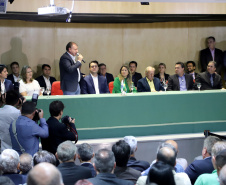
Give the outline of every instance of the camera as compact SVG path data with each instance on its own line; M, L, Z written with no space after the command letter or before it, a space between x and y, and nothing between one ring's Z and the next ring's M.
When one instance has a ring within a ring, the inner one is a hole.
M37 105L38 97L39 95L37 93L33 93L32 98L32 102L36 105Z
M36 108L35 114L32 120L36 122L37 123L39 121L40 117L39 116L39 112L41 112L41 110Z
M61 118L62 123L67 124L71 123L70 122L69 116L67 115ZM72 121L74 118L71 118Z

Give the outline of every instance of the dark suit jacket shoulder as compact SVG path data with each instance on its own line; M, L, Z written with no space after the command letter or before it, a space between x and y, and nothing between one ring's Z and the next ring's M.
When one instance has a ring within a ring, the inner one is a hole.
M102 173L98 174L95 178L86 179L89 181L94 185L133 185L135 184L131 181L120 179L116 177L116 175L108 173Z
M26 183L27 177L26 175L18 174L3 174L3 176L7 176L8 177L13 181L15 185L24 184Z
M92 177L91 170L87 168L82 166L78 166L73 162L66 162L68 163L63 163L59 164L57 168L58 168L62 175L64 184L67 185L74 185L78 180L83 179L87 179Z
M171 91L180 91L180 88L178 76L177 74L173 74L175 75L170 75L168 81L168 89L166 90ZM186 86L187 90L193 90L194 88L194 84L192 75L186 74L185 75Z
M165 80L168 81L169 75L169 74L164 73ZM160 74L158 73L153 76L160 79Z
M88 75L84 78L82 85L81 83L81 90L82 94L96 94L95 88L92 76L90 75L92 74ZM99 90L100 94L107 93L109 93L109 89L107 84L107 80L102 76L98 75L98 80Z
M11 81L13 83L15 83L14 79L13 74L11 74L7 76L7 79Z
M44 87L46 90L46 85L43 75L40 76L35 79L38 81L38 82L40 86L40 87ZM55 78L50 76L50 80L51 86L53 82L57 80Z
M212 173L213 169L214 171L213 165L211 161L211 157L207 157L209 158L206 158L202 160L196 160L191 163L186 169L185 172L189 177L191 181L192 184L194 184L199 175L203 174L204 173Z
M86 167L90 169L92 173L92 177L95 177L96 176L96 172L93 165L91 163L85 162L86 163L82 163L81 166Z
M132 77L132 80L134 84L135 87L137 87L137 83L139 79L140 80L142 77L141 73L138 73L136 71Z
M139 171L142 172L148 168L150 167L150 163L146 161L138 160L135 159L137 158L131 157L130 158L128 161L127 166Z
M107 83L108 84L113 81L114 81L114 78L112 74L110 73L106 73Z
M145 76L144 78L140 79L137 84L137 91L140 92L151 92L151 90L147 80ZM154 77L153 81L155 86L156 91L164 90L164 89L161 84L159 79L155 77Z
M6 78L4 83L5 85L5 91L7 92L14 89L14 87L12 81L11 81L7 79ZM0 86L0 88L1 88L1 87Z

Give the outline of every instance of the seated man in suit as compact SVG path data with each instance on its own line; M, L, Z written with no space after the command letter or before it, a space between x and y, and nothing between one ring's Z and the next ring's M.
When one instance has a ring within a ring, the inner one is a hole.
M97 172L97 176L95 178L91 178L87 180L92 183L94 185L117 185L131 185L135 184L131 181L129 181L117 178L115 174L114 175L115 164L115 160L114 153L111 151L107 149L99 149L95 155L94 166Z
M99 64L99 75L100 75L106 78L107 80L107 84L108 84L112 81L114 81L114 78L112 74L106 72L106 65L104 63L100 63L102 64Z
M192 90L194 85L193 78L191 75L187 74L185 74L185 70L184 72L185 67L184 63L180 62L177 62L175 65L175 73L177 74L171 75L169 76L168 83L168 91L183 91Z
M91 147L88 143L84 143L78 146L78 158L81 164L81 166L87 167L91 170L92 174L92 177L95 177L96 176L96 172L91 162L91 161L94 156L94 152L92 146Z
M128 167L134 168L134 169L139 171L142 172L148 168L150 167L150 163L146 161L138 160L135 158L135 153L137 150L137 141L135 137L133 136L125 136L124 139L124 141L130 145L131 150L130 157L127 164Z
M208 47L207 48L200 51L200 61L202 69L202 72L205 72L207 68L208 63L211 61L215 61L216 63L216 72L219 74L221 74L221 70L223 62L223 55L222 50L215 48L216 42L214 37L211 36L207 38L207 43Z
M201 90L207 90L218 89L222 89L222 83L221 76L219 74L215 73L216 69L216 62L212 61L211 61L208 63L207 70L208 71L198 74L196 81L197 83L201 83Z
M152 92L164 90L164 88L163 88L159 79L159 78L154 77L155 72L155 68L154 68L150 66L145 69L145 76L147 76L143 78L138 81L137 86L137 91L140 92Z
M15 61L11 63L10 66L12 73L13 74L8 75L7 79L12 81L12 82L14 86L14 90L16 90L19 94L19 82L21 79L21 77L19 73L20 72L19 63Z
M38 82L40 86L40 87L44 87L45 89L49 89L50 91L53 82L57 80L55 78L50 76L51 70L51 69L50 65L46 64L44 64L43 63L42 68L43 75L40 76L35 79L38 81Z
M138 79L139 81L142 77L141 73L137 73L136 71L137 67L137 62L135 61L131 61L129 64L129 68L131 72L132 76L132 80L134 84L135 87L137 87L137 85Z
M187 61L186 65L187 67L187 73L191 75L192 75L194 82L197 77L198 73L195 72L196 66L195 62L193 61Z
M57 168L58 168L62 175L64 184L67 185L74 185L78 180L83 179L91 178L92 177L91 170L86 167L76 165L75 162L77 150L77 147L70 141L65 141L58 146L56 156L60 163Z
M109 89L108 87L106 78L105 78L102 76L98 75L98 62L96 61L91 61L89 64L90 75L87 75L84 79L82 83L81 90L83 95L84 94L98 94L109 93Z
M194 184L199 175L206 173L212 173L212 172L214 169L211 159L212 153L211 153L213 145L218 141L220 141L220 139L214 136L207 136L209 137L205 138L203 147L202 151L202 155L203 159L201 160L196 160L191 163L186 169L185 172L189 177L191 181L192 184Z

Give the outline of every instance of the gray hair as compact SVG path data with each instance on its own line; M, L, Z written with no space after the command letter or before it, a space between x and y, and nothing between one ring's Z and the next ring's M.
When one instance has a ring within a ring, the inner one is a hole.
M57 151L57 155L59 160L63 162L74 159L75 154L76 156L77 151L77 147L70 141L66 141L62 143L58 146Z
M93 156L94 151L92 147L87 143L84 143L79 146L78 147L77 153L79 154L82 161L89 161Z
M27 153L24 153L20 155L20 166L19 168L21 172L26 173L31 169L32 169L33 166L32 157L31 155Z
M212 148L212 153L211 151L212 155L212 156L216 157L217 153L221 151L222 150L226 149L226 141L219 141L217 142L216 142Z
M153 66L148 66L145 70L145 76L147 76L147 73L152 70L154 70L155 73L155 68L151 67Z
M217 137L213 136L207 136L209 137L205 138L203 148L206 148L207 150L207 154L208 152L210 156L211 155L211 151L213 146L217 141L221 141L222 140Z
M114 167L115 161L114 153L111 151L107 149L100 149L100 151L99 149L95 155L94 162L94 163L97 171L101 173L111 173Z
M177 150L176 149L172 144L168 143L163 143L158 147L157 152L158 155L159 150L165 147L171 148L175 153L177 158Z
M34 166L42 162L47 162L52 164L56 166L56 160L55 156L51 153L45 150L41 150L43 151L39 151L34 154L33 159L33 164Z
M135 137L133 136L125 136L124 139L125 142L128 143L131 149L131 154L134 154L136 150L137 146L137 141Z
M11 149L6 149L2 152L1 157L1 165L3 173L17 173L17 167L19 163L20 159L19 160L19 155L15 150Z
M55 166L50 163L43 162L38 164L28 173L27 180L27 185L63 185L63 183L62 176L60 172Z

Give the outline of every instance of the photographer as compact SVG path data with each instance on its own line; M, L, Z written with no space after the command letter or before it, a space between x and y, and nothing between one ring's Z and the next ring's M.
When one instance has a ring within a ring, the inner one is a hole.
M23 103L21 113L22 115L18 117L18 119L12 122L9 129L11 139L12 143L12 148L18 152L20 154L24 153L25 152L30 154L33 156L39 149L39 137L44 138L48 137L48 126L46 122L45 118L43 118L43 110L40 109L39 111L37 110L35 105L34 103L30 101L25 101L27 102ZM34 121L32 120L36 112L38 112L40 120L40 125L39 125Z
M78 135L75 126L75 119L69 118L71 117L66 116L62 118L63 113L64 105L61 101L54 101L50 104L49 109L49 111L51 116L47 121L47 123L49 127L49 137L45 139L41 139L42 147L43 150L46 150L54 154L55 154L57 149L58 145L67 140L75 141L75 143L76 143L78 139ZM62 123L58 120L62 119Z

